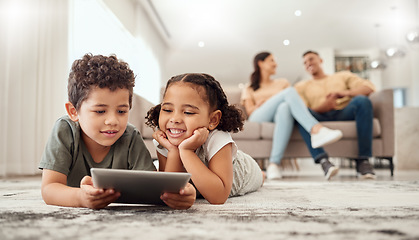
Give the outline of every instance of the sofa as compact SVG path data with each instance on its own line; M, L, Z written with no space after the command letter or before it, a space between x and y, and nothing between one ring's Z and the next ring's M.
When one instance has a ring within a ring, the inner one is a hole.
M395 151L394 113L393 92L391 89L385 89L369 95L374 109L373 132L373 145L372 154L374 158L380 160L385 159L389 161L390 174L393 176L394 167L393 158ZM257 160L261 160L268 159L271 152L274 124L269 122L259 123L245 121L243 132L233 133L232 136L239 148L250 155ZM353 159L357 157L358 150L357 141L357 137L355 121L331 121L329 122L322 122L323 125L333 129L340 129L343 133L342 139L324 147L330 157ZM145 125L145 118L147 111L154 105L135 93L133 99L133 103L129 118L129 122L136 126L141 133L146 145L150 152L153 159L157 158L155 149L152 140L153 129ZM295 126L285 153L284 158L312 158L297 128ZM242 109L244 109L240 104L241 89L236 87L223 87L230 103ZM264 168L263 163L260 167Z

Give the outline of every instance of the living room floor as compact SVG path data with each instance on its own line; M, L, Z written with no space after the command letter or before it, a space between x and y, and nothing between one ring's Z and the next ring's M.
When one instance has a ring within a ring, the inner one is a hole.
M376 178L375 181L415 181L419 181L419 170L396 170L392 177L388 169L375 169ZM322 174L320 169L317 171L295 172L287 171L283 172L283 177L280 181L286 181L290 182L295 181L319 181L317 182L325 181ZM354 169L340 168L338 175L337 175L329 181L373 181L375 180L364 180L357 177Z
M197 199L195 204L188 210L173 210L164 206L113 204L102 210L95 210L79 208L70 208L46 205L42 200L40 192L41 176L15 177L0 179L0 239L163 239L242 239L331 239L419 239L419 170L407 171L396 170L392 178L389 169L376 169L377 180L360 180L356 177L354 168L342 168L337 176L330 181L325 181L319 166L308 162L301 162L299 171L286 169L283 173L283 179L274 181L267 180L262 188L255 192L238 197L230 198L222 205L211 205L204 199Z
M325 181L323 177L323 172L320 165L314 163L312 159L300 158L302 159L283 160L281 166L280 165L282 177L281 181ZM419 169L407 170L400 170L395 167L393 177L391 174L388 161L384 160L379 161L369 160L374 166L374 170L378 181L401 180L419 180ZM333 158L329 160L340 168L338 174L331 179L331 181L360 181L361 179L356 178L355 163L346 159ZM262 165L266 166L269 164L266 159Z

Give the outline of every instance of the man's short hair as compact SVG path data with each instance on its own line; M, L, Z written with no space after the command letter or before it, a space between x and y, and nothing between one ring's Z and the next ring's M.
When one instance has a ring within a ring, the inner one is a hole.
M311 53L316 55L319 56L318 52L312 51L313 50L309 50L305 52L302 56L303 57L307 56L306 55Z

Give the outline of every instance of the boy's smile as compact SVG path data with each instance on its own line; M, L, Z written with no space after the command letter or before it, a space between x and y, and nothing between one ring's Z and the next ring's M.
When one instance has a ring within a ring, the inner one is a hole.
M111 130L109 131L101 131L101 133L102 133L107 137L111 138L117 135L118 131L116 129L115 131Z
M180 82L171 85L166 91L161 107L159 119L159 127L166 135L171 144L177 146L184 140L190 137L196 129L203 127L209 128L210 114L209 104L204 101L199 93L204 94L204 89L200 87L192 87L192 84Z
M90 153L104 148L109 149L122 135L125 131L128 122L129 102L129 93L128 89L121 89L117 88L114 92L107 88L94 87L90 92L86 100L83 101L79 110L76 114L76 119L79 123L81 127L83 140Z

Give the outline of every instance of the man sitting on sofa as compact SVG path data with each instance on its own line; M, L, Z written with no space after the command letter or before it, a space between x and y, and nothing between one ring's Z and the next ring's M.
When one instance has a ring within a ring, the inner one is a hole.
M355 120L357 129L358 143L359 152L356 161L356 170L359 177L366 179L375 179L375 174L373 168L368 159L372 156L372 139L373 111L371 102L367 96L375 90L374 85L369 81L365 80L350 72L346 71L339 72L331 75L326 75L323 70L321 65L323 61L317 52L311 51L307 51L303 55L305 69L312 77L312 79L299 82L294 86L308 107L313 116L319 121L348 121ZM299 125L300 132L310 152L316 163L320 163L323 168L329 168L331 163L328 160L328 155L323 148L312 149L310 135L303 127Z

